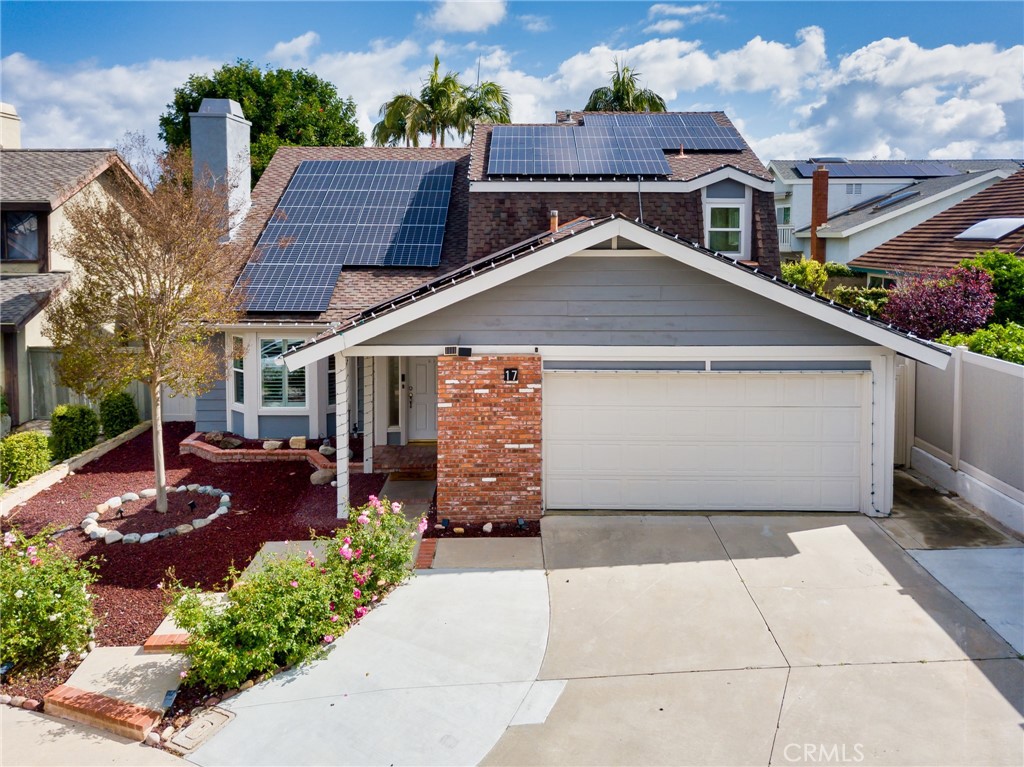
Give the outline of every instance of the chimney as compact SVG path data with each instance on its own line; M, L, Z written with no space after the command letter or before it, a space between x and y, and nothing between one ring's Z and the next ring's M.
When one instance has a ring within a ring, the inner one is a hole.
M194 177L199 178L208 171L216 182L226 184L230 190L228 205L232 214L228 234L229 239L234 236L237 226L243 219L251 204L250 122L245 119L240 105L235 100L204 98L198 112L190 113L191 145Z
M9 104L0 102L0 148L7 149L17 149L21 148L21 119L18 115L15 107Z
M550 224L550 231L553 233L558 231L559 225L559 214L557 210L552 210L549 212Z
M812 182L811 217L810 236L811 259L820 263L826 263L826 240L818 236L818 228L826 223L828 218L828 193L829 171L823 165L819 165L813 173Z

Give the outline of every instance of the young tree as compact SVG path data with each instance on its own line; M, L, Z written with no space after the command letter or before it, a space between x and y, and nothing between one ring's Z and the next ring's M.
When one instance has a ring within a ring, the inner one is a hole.
M173 150L163 155L148 154L151 161L139 169L139 178L126 171L117 177L112 194L85 193L85 197L66 206L67 228L55 243L78 267L70 287L48 308L44 332L61 356L55 366L59 381L97 400L137 379L148 387L152 403L152 440L158 511L167 511L163 450L161 386L167 385L180 395L196 395L208 390L223 373L224 361L210 347L214 324L236 319L241 297L231 292L229 280L236 262L234 246L221 242L228 218L228 184L193 178L188 152Z
M935 275L901 277L889 293L888 300L881 313L882 319L925 339L936 339L944 333L970 333L983 325L992 314L995 301L991 276L983 269L960 266Z
M472 86L464 85L459 79L459 73L449 71L442 76L439 70L439 58L435 56L433 67L418 96L408 93L397 94L381 106L379 112L381 119L372 129L372 139L377 146L394 146L404 142L406 146L418 146L420 134L430 134L431 146L444 146L447 133L453 132L463 139L475 122L510 123L511 102L504 88L488 80Z
M610 86L603 86L593 90L583 111L622 112L666 112L666 104L663 98L652 90L640 87L639 77L641 73L615 59L613 63L615 68L610 74L611 78Z
M226 65L208 75L192 75L181 88L175 88L173 101L159 120L161 138L171 148L181 148L190 146L190 112L197 112L203 98L231 98L240 104L247 119L252 122L251 137L252 183L256 183L280 145L315 146L358 146L365 143L365 137L358 129L355 118L355 105L351 98L340 98L334 85L305 70L271 69L262 70L251 61L240 60L232 65Z

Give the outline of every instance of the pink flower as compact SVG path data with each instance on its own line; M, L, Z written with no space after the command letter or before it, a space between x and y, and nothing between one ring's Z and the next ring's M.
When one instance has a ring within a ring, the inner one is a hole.
M31 556L32 555L36 554L38 550L36 546L28 546L26 550L26 553Z
M363 548L360 548L355 550L354 554L357 559L361 557L363 552Z
M330 616L330 621L333 623L337 622L339 619L338 615L334 614Z
M378 596L377 595L373 595L371 598L371 603L374 602L376 602L378 600Z
M179 672L179 676L183 679L187 677L187 671L183 670Z
M369 523L369 517L364 513L357 518L357 522L362 525L365 525Z
M29 560L30 565L38 565L40 562L39 558L33 557Z
M16 536L10 532L5 532L3 538L3 544L5 548L9 548L13 546L16 540Z
M368 612L368 608L361 606L356 608L354 612L354 616L357 620L361 618Z
M426 517L421 517L417 525L417 531L422 534L426 529L428 524Z
M352 538L350 537L346 537L342 540L344 544L351 544L352 542Z
M397 514L401 512L402 506L403 505L399 502L394 502L392 505L392 511Z
M353 591L353 595L355 599L360 599L362 595L362 591L358 588L354 588Z
M348 561L352 559L353 554L347 543L339 549L339 553L344 559Z
M327 634L323 636L323 641L325 644L329 644L333 642L335 638L333 634Z
M299 585L297 581L294 580L290 582L290 585L293 587L298 587L298 585Z
M382 507L382 503L375 495L371 495L368 497L369 505L381 511Z
M329 610L333 612L334 610L335 612L335 603L331 602L330 604L329 602Z

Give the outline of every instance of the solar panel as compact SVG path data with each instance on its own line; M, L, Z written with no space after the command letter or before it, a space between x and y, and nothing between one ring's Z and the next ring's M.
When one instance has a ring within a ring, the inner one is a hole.
M909 162L905 161L879 162L875 161L847 161L842 163L822 162L796 163L795 170L801 177L810 178L818 165L824 165L832 177L871 178L928 178L959 175L959 171L940 161Z
M745 143L734 128L719 125L710 113L689 113L685 114L667 113L632 114L620 114L584 115L584 127L612 127L616 132L628 136L631 140L643 143L650 148L678 151L681 146L684 150L703 151L739 151L745 148Z
M448 161L353 160L349 161L305 161L299 165L257 243L253 255L236 284L245 293L247 309L253 312L320 312L326 309L342 269L348 266L390 266L435 267L439 264L455 163Z

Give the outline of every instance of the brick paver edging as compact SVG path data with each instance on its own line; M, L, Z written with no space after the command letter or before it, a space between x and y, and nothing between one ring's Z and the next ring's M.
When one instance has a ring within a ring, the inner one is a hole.
M162 719L164 713L103 695L83 690L67 685L60 685L45 695L44 700L46 713L97 727L134 740L143 741L147 735Z
M415 564L415 569L430 569L435 555L439 539L433 538L421 540L420 545Z
M179 633L155 634L149 637L143 644L143 653L168 653L183 652L188 645L190 636L187 632L177 632Z
M277 449L273 450L255 449L223 449L200 440L202 432L195 432L185 439L179 444L179 453L194 455L213 462L222 463L291 461L304 460L315 469L336 469L336 464L317 450ZM350 470L354 467L350 463Z

